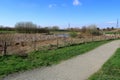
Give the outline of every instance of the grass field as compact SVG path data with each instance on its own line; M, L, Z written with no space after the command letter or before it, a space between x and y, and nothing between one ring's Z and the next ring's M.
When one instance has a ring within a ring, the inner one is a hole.
M105 32L105 34L120 34L120 32Z
M67 47L54 50L38 51L33 52L28 55L28 57L22 57L13 55L11 56L4 56L2 57L1 55L0 60L0 75L1 77L5 76L14 72L18 72L20 71L32 69L38 67L44 66L48 66L59 63L60 62L64 60L66 60L73 57L74 56L76 56L82 54L95 48L105 43L110 42L108 41L101 41L99 42L94 42L83 44L72 46Z
M16 33L16 31L6 31L0 30L0 33Z
M98 72L91 76L88 80L120 80L120 47L113 56L108 60Z

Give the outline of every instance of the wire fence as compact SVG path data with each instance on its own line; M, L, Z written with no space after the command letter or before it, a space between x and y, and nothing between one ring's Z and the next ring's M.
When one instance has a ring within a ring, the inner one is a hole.
M37 34L10 34L12 35L6 34L2 34L4 35L0 35L0 53L2 54L4 50L4 44L2 43L7 42L7 54L16 54L23 55L28 53L34 50L47 50L56 49L62 47L64 47L77 44L90 42L95 41L107 40L120 38L120 35L119 34L115 35L114 34L108 35L94 36L90 36L82 38L73 38L66 36L68 37L63 36L53 35Z

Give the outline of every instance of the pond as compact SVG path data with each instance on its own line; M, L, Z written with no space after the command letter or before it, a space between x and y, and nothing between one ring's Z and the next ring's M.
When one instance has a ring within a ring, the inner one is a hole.
M71 35L67 34L55 34L56 36L61 37L69 37Z

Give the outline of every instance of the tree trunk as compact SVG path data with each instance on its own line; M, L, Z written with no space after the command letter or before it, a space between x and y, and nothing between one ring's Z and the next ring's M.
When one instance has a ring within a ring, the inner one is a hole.
M36 36L37 38L36 34L36 32L34 36L33 34L33 47L34 51L38 50L36 49L37 47L37 43L36 45L37 41L37 40Z
M59 42L57 37L57 49L59 46Z
M7 44L5 40L3 48L3 56L6 56L7 54Z

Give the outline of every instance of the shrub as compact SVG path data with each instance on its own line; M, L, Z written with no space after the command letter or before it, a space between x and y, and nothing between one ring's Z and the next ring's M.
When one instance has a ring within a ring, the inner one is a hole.
M77 32L72 32L71 31L70 36L74 38L77 37Z

